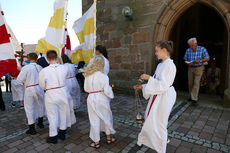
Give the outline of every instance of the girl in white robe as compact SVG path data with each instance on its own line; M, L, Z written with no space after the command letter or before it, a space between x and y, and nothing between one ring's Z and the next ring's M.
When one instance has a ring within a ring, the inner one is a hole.
M27 55L30 62L31 63L27 65L22 68L18 77L17 76L17 81L24 84L25 88L24 105L25 110L29 127L29 130L26 131L27 134L29 134L33 135L37 133L35 129L35 123L37 118L38 120L38 124L37 124L40 128L44 128L43 121L43 117L45 114L44 95L44 91L39 85L39 72L41 71L42 67L39 65L35 63L38 57L36 53L31 53Z
M148 80L148 83L141 86L134 86L134 89L137 90L142 89L143 95L146 100L149 99L149 101L145 113L145 121L142 128L141 132L139 133L137 145L141 145L143 144L155 150L159 153L166 153L167 137L167 129L168 119L173 106L176 100L176 93L174 87L172 86L175 78L176 72L176 68L173 62L170 58L170 52L172 51L171 47L167 41L161 41L156 43L156 55L158 59L162 59L162 61L157 67L155 74L151 76L145 74L141 75L141 79Z
M109 80L108 76L103 73L104 69L104 59L102 56L98 55L93 58L92 64L91 62L84 70L83 70L85 78L84 88L86 92L90 93L89 94L87 98L87 102L88 112L90 123L90 137L93 141L90 145L90 147L96 148L100 147L99 143L100 139L100 124L103 123L106 135L107 141L108 144L113 143L116 139L112 136L116 133L113 127L113 122L112 113L110 107L110 100L115 97L114 96L112 89L109 84Z
M62 56L62 60L67 70L67 74L66 85L70 94L71 98L71 100L73 103L73 108L76 109L80 107L80 103L81 93L80 87L77 80L75 76L76 74L76 70L73 63L72 65L71 62L68 56L64 54Z
M105 47L101 45L97 45L96 48L95 54L98 55L99 55L103 56L104 62L104 74L108 75L110 70L110 64L108 59L108 55L107 51ZM93 59L94 58L92 58L89 63L92 63Z
M66 129L76 122L76 119L73 111L71 111L72 106L70 106L69 100L70 94L69 96L68 90L66 86L67 71L65 67L63 65L57 64L57 55L56 51L52 50L48 50L50 51L47 51L47 58L50 64L49 66L41 70L39 74L39 84L45 91L46 89L45 96L45 106L49 123L49 136L46 141L48 142L46 143L52 143L56 144L58 142L57 138L60 138L61 140L65 140ZM59 128L59 133L58 131Z

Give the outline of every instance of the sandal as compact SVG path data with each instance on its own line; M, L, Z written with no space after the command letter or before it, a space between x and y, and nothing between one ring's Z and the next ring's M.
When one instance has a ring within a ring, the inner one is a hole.
M107 144L111 144L115 142L116 140L114 136L110 136L110 139L107 138L106 142Z
M89 145L89 147L96 148L94 149L99 149L100 147L100 143L97 143L96 145L96 143L92 141Z

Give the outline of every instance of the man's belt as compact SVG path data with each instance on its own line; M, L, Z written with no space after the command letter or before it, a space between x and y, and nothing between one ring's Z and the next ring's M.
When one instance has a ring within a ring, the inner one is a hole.
M200 67L204 65L202 65L193 65L190 67Z

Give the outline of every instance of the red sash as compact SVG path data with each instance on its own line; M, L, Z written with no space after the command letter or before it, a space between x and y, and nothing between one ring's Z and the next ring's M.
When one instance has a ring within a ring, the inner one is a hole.
M89 94L97 93L104 92L103 90L98 90L100 91L89 92L87 96L86 95L86 100L88 98Z
M70 77L66 78L69 79L76 77L74 76Z
M25 87L27 88L35 86L38 86L40 84L35 84L33 85L29 85Z
M46 91L51 90L62 88L65 86L59 86L61 87L49 88L51 89L46 89Z

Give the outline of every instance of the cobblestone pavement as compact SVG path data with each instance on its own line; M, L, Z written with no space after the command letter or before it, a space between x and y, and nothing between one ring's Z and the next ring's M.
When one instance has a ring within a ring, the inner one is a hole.
M31 153L38 152L49 153L47 152L72 153L82 153L93 152L110 153L115 152L127 153L125 152L134 153L136 152L141 153L154 153L156 152L144 146L140 147L136 146L137 136L140 131L140 127L134 121L135 116L134 107L134 97L129 95L116 94L115 99L111 101L111 106L114 119L114 127L117 133L115 134L117 140L115 143L108 145L105 142L105 136L101 134L101 149L95 149L88 147L89 140L89 123L85 99L83 98L87 95L82 94L82 105L76 115L78 122L67 131L67 139L64 141L59 141L59 143L55 145L46 143L46 138L48 135L48 123L45 119L45 129L37 129L38 133L32 137L25 134L27 127L25 123L25 112L19 108L13 108L10 106L11 100L11 93L7 93L3 92L3 97L7 106L7 110L3 112L0 111L0 152L8 153L15 152L22 153L27 152ZM229 129L230 109L224 108L219 104L220 98L213 96L202 96L199 105L196 107L190 105L190 103L186 102L187 95L183 93L178 95L177 101L170 116L169 121L168 130L170 142L167 146L167 153L207 153L230 152L230 131ZM147 102L142 99L143 102L146 106Z

